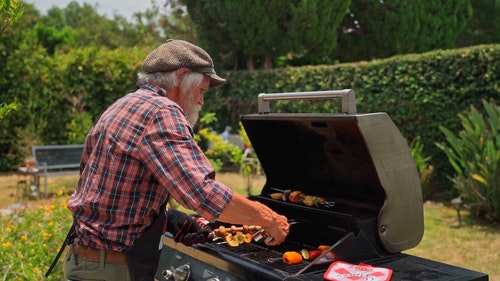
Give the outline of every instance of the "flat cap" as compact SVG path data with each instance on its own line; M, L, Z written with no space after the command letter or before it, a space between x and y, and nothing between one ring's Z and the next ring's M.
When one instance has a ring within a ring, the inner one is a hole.
M178 40L170 39L154 50L143 60L142 71L146 73L167 72L174 71L182 67L187 67L192 71L204 74L210 78L210 87L217 86L223 84L226 80L218 76L215 71L213 62L209 54L201 48L193 44L183 40Z

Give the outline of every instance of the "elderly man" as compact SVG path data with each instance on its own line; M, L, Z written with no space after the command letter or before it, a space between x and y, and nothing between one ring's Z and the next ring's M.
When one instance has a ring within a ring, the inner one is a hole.
M87 136L81 163L81 176L77 186L68 203L68 207L74 217L74 235L70 235L69 244L65 262L65 277L70 280L153 280L159 257L158 245L162 234L166 231L173 233L175 241L187 244L205 242L207 233L186 214L173 210L165 211L166 203L170 196L182 205L210 221L216 220L237 224L260 224L273 239L267 244L276 246L284 241L289 231L287 218L276 213L268 207L234 192L227 186L215 180L215 171L193 138L193 126L204 103L204 94L209 88L223 84L225 80L216 74L212 60L208 53L199 47L183 40L169 40L150 53L143 62L142 69L138 74L138 89L114 102L100 117Z

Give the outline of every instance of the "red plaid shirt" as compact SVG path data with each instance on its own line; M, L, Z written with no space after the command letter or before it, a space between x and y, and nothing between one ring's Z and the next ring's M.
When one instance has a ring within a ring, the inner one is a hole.
M177 104L165 97L165 91L153 85L148 85L119 99L104 112L87 136L82 158L80 180L68 203L68 207L76 219L77 238L75 242L90 247L121 251L132 245L135 239L139 237L150 224L169 195L186 208L193 210L209 220L215 220L232 197L232 189L214 180L215 171L193 138L193 132L181 109Z

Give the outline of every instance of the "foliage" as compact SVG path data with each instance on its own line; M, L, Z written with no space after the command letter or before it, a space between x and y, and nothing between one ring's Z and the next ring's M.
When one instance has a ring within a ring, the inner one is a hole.
M500 43L500 17L496 16L500 14L500 0L487 0L477 1L471 1L473 9L473 17L465 29L460 35L457 40L457 47L461 47L472 46L482 44L489 44Z
M0 141L0 155L3 155L3 157L0 157L0 167L8 167L12 165L11 159L15 158L15 153L8 149L9 140L3 137ZM7 125L3 124L8 122L3 122L3 118L12 111L18 109L18 104L14 102L8 104L0 103L0 135L8 135L8 130L6 130ZM16 139L11 135L12 137L9 139Z
M0 121L2 120L4 116L6 116L9 112L13 110L17 110L17 104L15 103L3 104L5 103L0 103Z
M1 19L0 28L0 34L2 34L13 24L19 20L22 15L24 11L24 6L23 1L17 0L0 0L0 21Z
M447 176L452 169L443 152L433 144L445 139L437 126L443 125L452 130L460 126L455 114L471 105L479 105L481 98L499 99L500 79L500 49L498 45L485 45L468 48L392 57L388 59L346 64L293 67L251 72L241 71L219 72L229 80L225 85L211 89L205 98L205 105L202 113L214 113L219 120L211 124L212 129L220 132L227 125L237 128L239 115L257 111L257 94L262 93L308 91L352 88L356 91L359 112L386 111L409 140L419 135L426 155L432 156L431 163L435 170L433 181L437 189L450 189L450 183ZM50 17L40 17L31 5L27 5L23 17L0 38L0 66L4 74L0 78L0 102L16 102L20 108L3 119L0 131L0 170L7 171L15 169L33 144L67 144L83 138L72 133L85 133L84 125L68 132L67 128L74 122L81 124L79 115L86 114L92 121L96 120L103 110L116 99L134 90L136 73L151 47L111 48L88 46L95 44L90 41L85 45L67 49L61 43L55 47L55 51L52 56L33 31L36 24L43 19L44 26L52 26L59 30L63 27L49 21ZM272 110L276 112L337 112L340 105L334 102L320 103L279 103ZM67 23L73 29L83 28ZM67 17L66 12L61 11L61 16Z
M297 57L307 56L319 60L327 57L334 47L337 36L337 28L347 11L350 1L340 0L332 1L320 0L298 1L279 0L271 1L261 0L227 1L205 1L187 0L185 2L190 16L197 25L200 38L211 54L220 54L221 65L227 68L243 69L238 63L239 57L243 55L247 70L253 70L257 68L257 61L261 61L264 69L271 69L274 61L277 57L292 54Z
M350 10L350 14L346 17L342 26L343 32L339 35L338 44L334 57L342 62L369 60L377 58L385 58L399 54L418 53L439 49L447 49L454 48L458 36L466 26L472 17L472 11L471 0L432 1L432 4L421 1L393 0L377 1L353 0Z
M240 165L242 161L242 150L237 145L223 140L222 135L215 132L210 129L209 124L218 121L214 113L207 113L200 118L201 127L195 135L195 139L203 150L206 156L212 164L216 172L219 172L223 167L227 167L233 165Z
M166 38L178 38L186 40L195 44L197 44L198 37L195 25L186 10L185 6L178 2L174 0L166 0L167 3L163 6L165 10L165 13L159 15L159 26L162 30ZM153 8L160 9L155 4Z
M240 114L257 112L257 97L259 93L273 93L343 89L353 89L356 93L357 111L363 113L383 111L388 113L406 138L410 140L418 136L424 146L425 155L432 156L430 164L434 167L433 186L441 191L451 188L447 176L452 170L443 152L433 143L443 141L444 137L438 126L442 125L452 130L460 127L456 114L472 105L480 105L482 98L500 99L500 45L483 45L469 48L430 52L422 54L398 56L387 59L368 62L288 68L269 71L244 72L236 71L224 74L228 78L228 83L205 96L204 112L216 112L220 124L228 124L233 127L237 126ZM298 109L302 112L339 112L340 104L328 103L302 103ZM272 112L286 112L291 105L276 103ZM215 127L217 131L223 127Z
M423 197L424 201L430 197L434 191L431 180L434 172L434 167L429 163L432 157L428 156L426 157L424 153L424 146L421 141L419 137L416 137L410 142L409 147L412 155L415 161L416 167L419 174L421 184L422 192Z
M52 26L48 26L44 25L39 22L35 25L34 29L35 35L34 35L45 48L50 55L54 55L57 48L61 45L75 45L75 42L79 35L77 31L67 26L65 26L59 30Z
M65 54L58 54L55 58L60 76L66 78L62 81L60 92L62 96L72 103L73 114L89 113L95 121L105 108L120 97L135 90L135 77L136 71L147 51L141 48L119 49L110 50L98 47L87 47L74 50Z
M239 114L257 112L257 94L264 93L324 90L352 88L357 94L358 112L386 111L409 140L419 135L424 147L425 155L432 156L431 164L435 169L433 180L437 189L449 188L447 175L451 169L445 155L433 143L445 139L437 126L443 125L451 129L458 128L459 124L454 115L472 104L480 104L480 98L499 98L500 78L500 47L493 45L445 51L430 52L420 55L408 55L382 60L352 64L312 66L250 72L237 71L220 73L229 80L225 85L211 89L205 98L203 113L215 113L219 121L210 124L214 131L222 131L225 126L238 127ZM15 97L21 109L5 117L0 133L1 147L0 168L5 171L15 168L25 155L22 151L30 148L32 144L71 144L67 128L79 114L88 114L93 122L106 107L116 99L135 89L134 78L143 58L149 51L145 48L119 49L111 50L90 47L57 54L53 57L48 56L35 44L24 43L23 47L9 55L7 64L4 68L7 74L0 78L0 88L5 89L0 95L0 101ZM326 103L278 104L272 109L276 112L296 111L307 112L339 112L340 104ZM76 140L84 136L72 136ZM81 134L86 131L82 126ZM19 66L21 60L26 62ZM25 83L14 83L21 80Z
M25 206L7 217L0 219L0 230L2 234L0 238L0 276L2 280L62 280L62 272L58 269L45 279L44 274L52 262L62 244L71 223L71 215L65 207L67 198L59 192L58 198L54 200L52 204L42 205L38 207L32 208ZM63 259L59 259L61 264Z
M199 130L197 134L203 139L207 140L210 144L210 147L204 153L213 165L216 171L220 171L224 167L233 164L239 165L241 163L242 155L242 150L237 146L229 142L223 140L221 135L216 133L206 128Z
M500 222L500 106L495 104L492 99L489 103L484 99L482 103L485 112L484 116L473 105L468 113L460 113L458 116L462 123L462 130L457 134L443 126L439 127L446 137L447 143L437 143L438 147L442 149L446 154L455 171L455 174L452 179L454 186L460 194L464 196L464 201L468 203L472 207L474 211L473 215Z
M81 5L77 1L72 1L63 9L56 7L49 9L46 15L39 17L36 22L34 27L35 35L39 42L48 50L49 54L54 54L57 50L66 52L72 49L90 46L98 46L102 48L116 49L122 47L144 46L145 45L155 44L162 39L160 32L156 28L158 11L154 12L150 11L143 13L136 14L137 23L133 24L127 21L123 16L115 15L115 19L109 19L105 16L98 13L95 7L85 3Z
M292 16L290 22L287 28L291 41L299 43L299 48L288 55L293 57L287 60L294 65L294 61L300 61L300 65L308 64L331 63L333 60L331 56L332 52L337 48L337 43L340 29L339 27L348 10L351 0L345 1L317 0L319 1L298 1L296 5L291 5L290 9Z
M252 145L244 128L242 123L239 121L239 129L238 131L244 145L244 149L242 159L240 166L240 172L245 176L246 180L246 188L247 194L252 194L252 190L253 182L254 175L260 176L264 175L263 170L257 155L254 151Z
M0 34L2 34L6 31L8 27L14 23L19 20L24 11L24 6L22 1L14 0L0 0L0 18L2 22L0 26ZM11 111L17 109L17 103L12 103L7 104L3 103L0 103L0 121Z
M76 114L76 115L70 122L67 126L66 130L68 135L67 138L69 143L76 144L83 144L85 141L87 133L89 132L93 125L93 120L91 115L87 113Z

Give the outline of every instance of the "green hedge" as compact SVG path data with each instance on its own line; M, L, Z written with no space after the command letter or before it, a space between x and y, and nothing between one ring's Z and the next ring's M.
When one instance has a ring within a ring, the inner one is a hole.
M357 108L359 113L383 111L389 114L409 141L418 135L425 147L425 153L432 156L432 162L442 180L450 170L444 154L435 146L435 142L441 142L445 139L438 127L442 125L454 131L461 127L457 114L474 105L481 111L481 98L500 100L500 45L483 45L470 48L431 52L418 55L405 55L382 60L345 64L312 66L250 72L243 71L221 72L222 76L228 78L228 83L212 90L206 97L204 112L214 112L219 121L211 126L218 132L222 132L226 124L238 129L238 115L257 111L257 94L265 93L347 89L354 89L357 95ZM149 50L133 48L109 51L97 48L87 48L73 51L68 54L57 54L53 57L45 55L40 48L27 44L4 57L7 76L0 80L0 101L8 103L17 102L19 109L11 113L0 122L0 171L13 170L29 152L32 145L49 144L66 144L77 138L78 130L85 134L85 125L74 126L76 120L95 120L110 103L135 88L135 75ZM272 105L272 110L278 112L339 112L340 102L314 102L294 101L288 103L282 102ZM73 123L70 135L66 127Z
M439 129L440 124L453 131L460 130L460 121L456 114L469 109L471 105L482 108L481 99L489 99L500 100L500 45L483 45L469 48L430 52L418 55L405 55L382 60L335 65L279 69L271 71L241 72L224 73L228 79L228 84L215 90L213 95L206 95L206 110L216 111L219 119L219 130L228 123L236 126L239 114L257 111L257 94L265 93L349 89L356 91L357 109L358 113L387 112L409 141L418 136L424 145L425 153L432 157L432 165L437 169L435 183L439 188L449 184L446 178L451 171L448 161L443 152L436 147L435 143L444 141L445 137ZM308 112L329 112L334 111L339 112L340 104L323 103L291 102L272 105L272 111Z

